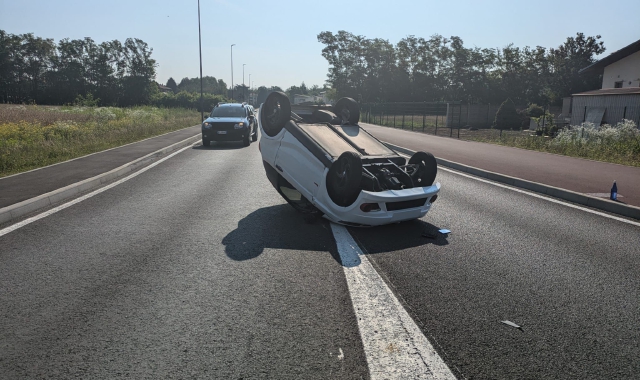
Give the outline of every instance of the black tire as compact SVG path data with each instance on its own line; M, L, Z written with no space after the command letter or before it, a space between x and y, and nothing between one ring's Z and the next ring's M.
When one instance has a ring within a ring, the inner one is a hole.
M415 187L422 187L431 186L435 180L437 173L437 163L435 157L431 153L419 151L414 154L409 160L408 164L419 165L417 170L412 176Z
M278 134L291 117L291 105L287 96L283 92L275 91L268 95L260 110L260 115L262 127L265 133L269 136L274 136Z
M360 112L358 103L354 99L345 97L340 99L336 103L333 107L333 112L342 120L342 124L346 124L357 125L359 121Z
M210 140L203 138L202 141L202 143L204 147L208 147L210 144Z
M251 142L251 138L249 134L246 134L248 135L244 138L243 139L243 146L246 147L250 146Z
M361 190L362 170L362 162L360 156L354 152L344 152L339 157L331 166L327 174L326 183L328 195L336 205L344 207L350 206L357 198Z

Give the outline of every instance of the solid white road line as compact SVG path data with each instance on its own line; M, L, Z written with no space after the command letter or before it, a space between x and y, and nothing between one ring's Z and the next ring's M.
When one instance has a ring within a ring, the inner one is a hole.
M524 194L551 202L600 216L636 226L640 226L640 222L636 222L631 220L597 211L560 200L552 198L525 190L494 182L493 181L477 177L451 169L440 166L439 165L438 170L444 170L452 173L458 175L506 189Z
M194 143L183 148L140 170L132 174L117 181L71 201L63 204L45 212L26 219L23 221L0 230L0 237L36 221L46 217L83 201L94 196L112 188L147 171L163 162L184 151L190 148L197 143Z
M331 223L331 226L342 262L365 353L371 379L455 379L454 375L385 283L360 249L345 227Z

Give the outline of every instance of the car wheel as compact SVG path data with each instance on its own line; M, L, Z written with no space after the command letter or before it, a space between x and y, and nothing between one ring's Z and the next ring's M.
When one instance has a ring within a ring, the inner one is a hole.
M210 144L210 140L203 138L202 141L202 143L204 147L208 147Z
M250 146L251 142L251 138L249 134L246 134L248 135L244 138L243 139L243 146L247 147Z
M258 140L258 134L257 127L253 134L251 138L252 141L254 142Z
M352 204L357 198L361 190L362 168L362 162L360 156L354 152L344 152L339 157L331 166L327 174L326 182L328 195L335 204L339 206L346 207Z
M412 174L412 179L416 187L424 187L432 185L437 175L437 163L435 157L431 153L419 151L415 153L409 160L408 164L418 165L417 170Z
M278 134L291 117L291 105L289 99L283 92L276 91L269 94L266 99L260 110L260 114L262 127L266 134L270 136L274 136Z
M340 99L336 103L333 107L333 112L341 119L343 124L348 124L355 125L358 123L360 114L359 105L354 99L345 97Z

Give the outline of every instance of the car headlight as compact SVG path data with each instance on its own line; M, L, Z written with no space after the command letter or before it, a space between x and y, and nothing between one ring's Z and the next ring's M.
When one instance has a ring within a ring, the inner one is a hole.
M204 128L207 129L211 128L212 126L212 124L207 122L206 121L203 125Z
M238 123L234 125L234 129L240 129L244 127L244 123L243 122L239 122L241 123Z

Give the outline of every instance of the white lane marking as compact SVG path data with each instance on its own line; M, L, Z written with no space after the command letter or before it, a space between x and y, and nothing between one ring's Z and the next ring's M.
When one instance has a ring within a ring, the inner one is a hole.
M558 204L562 205L611 219L636 226L640 226L640 222L636 222L604 213L580 206L544 196L524 190L512 187L481 178L476 177L447 168L439 166L440 169L462 176L482 182L524 194Z
M46 217L83 201L94 196L112 188L141 174L180 153L190 148L197 143L197 142L181 149L154 163L132 174L106 186L80 197L40 214L36 215L25 220L0 230L0 237L36 221Z
M469 174L464 173L438 165L438 169L447 171L451 173L489 184L506 189L524 194L558 204L562 205L611 219L636 226L640 226L640 222L636 222L597 211L560 200L555 199L528 191L516 188L506 185L494 182L490 180L479 178ZM409 157L403 153L402 156Z
M331 227L343 265L353 307L357 320L371 379L455 379L454 375L382 279L344 226L331 223Z

